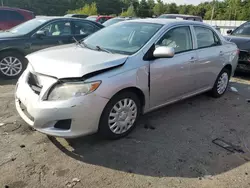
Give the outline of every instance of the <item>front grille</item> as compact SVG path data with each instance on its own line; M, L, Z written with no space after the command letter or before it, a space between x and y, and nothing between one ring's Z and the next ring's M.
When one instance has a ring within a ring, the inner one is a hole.
M28 78L28 83L30 87L35 93L39 95L41 93L42 87L40 83L39 82L37 75L34 74L30 72Z

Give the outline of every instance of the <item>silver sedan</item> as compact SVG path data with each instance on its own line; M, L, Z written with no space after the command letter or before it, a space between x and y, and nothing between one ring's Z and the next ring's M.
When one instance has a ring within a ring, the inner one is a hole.
M227 41L211 26L198 22L162 19L142 19L140 20L124 21L98 31L87 38L74 44L50 48L27 56L29 64L26 70L19 79L16 88L16 108L22 118L31 126L41 132L49 135L68 138L81 136L97 132L105 137L113 139L120 138L128 134L134 127L140 115L159 108L171 103L208 91L214 97L221 97L226 91L230 78L234 73L238 59L238 50L236 45Z

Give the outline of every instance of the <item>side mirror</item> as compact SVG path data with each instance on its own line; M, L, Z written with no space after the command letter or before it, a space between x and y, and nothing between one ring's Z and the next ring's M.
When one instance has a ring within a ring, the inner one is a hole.
M232 34L233 30L227 30L227 34L230 34L228 35Z
M39 38L46 36L46 31L44 31L40 30L36 32L36 37Z
M175 53L175 52L174 48L170 47L160 46L161 47L157 47L154 51L153 54L155 58L170 58L174 57Z

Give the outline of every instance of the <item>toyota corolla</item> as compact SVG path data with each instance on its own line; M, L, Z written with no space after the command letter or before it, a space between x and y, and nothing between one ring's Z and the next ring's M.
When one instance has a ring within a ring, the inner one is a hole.
M127 135L134 127L140 115L159 108L171 103L208 91L214 97L221 97L226 91L230 78L234 73L238 59L238 49L236 45L226 40L212 27L203 23L190 21L159 19L142 19L121 22L105 28L74 44L46 49L27 56L29 63L27 68L19 79L16 88L15 100L17 110L22 118L31 126L41 132L49 135L68 138L76 137L98 132L105 137L115 139Z

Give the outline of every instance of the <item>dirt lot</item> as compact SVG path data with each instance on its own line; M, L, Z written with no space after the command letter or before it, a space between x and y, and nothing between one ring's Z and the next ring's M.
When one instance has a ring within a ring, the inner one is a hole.
M195 188L221 187L230 188L250 188L250 104L246 99L250 98L250 76L232 79L230 87L236 88L239 92L228 91L225 96L219 99L213 99L204 94L172 105L142 117L136 129L129 137L116 141L105 141L100 139L95 135L72 140L68 140L51 138L30 129L18 116L15 110L13 96L14 82L1 82L0 91L0 187L19 188L29 187L34 188L52 188L72 187L76 188L118 187L126 188L137 187L157 187L172 188L176 187ZM241 148L245 153L230 152L212 143L215 138L221 138Z

